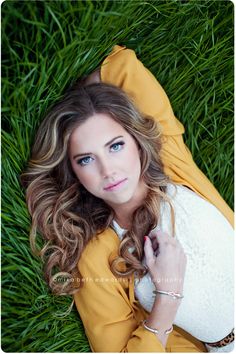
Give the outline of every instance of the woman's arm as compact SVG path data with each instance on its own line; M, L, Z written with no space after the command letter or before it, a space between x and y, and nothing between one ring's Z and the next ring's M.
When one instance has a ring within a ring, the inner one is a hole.
M83 252L78 266L84 278L84 286L78 293L74 295L75 302L81 318L83 322L86 334L93 352L165 352L165 346L167 352L174 352L178 351L185 352L206 352L205 348L203 344L181 329L175 327L168 337L158 338L152 333L143 328L141 321L146 318L151 321L148 325L164 329L172 323L175 316L176 308L173 308L174 303L172 302L172 311L166 312L166 305L163 307L156 301L155 309L151 318L142 308L134 296L134 285L133 278L130 284L127 279L125 283L117 281L110 270L109 262L116 257L119 243L119 239L112 229L107 230L91 241L87 246ZM162 344L161 340L167 341L166 346ZM169 300L164 298L165 301Z
M165 352L165 348L155 334L148 331L140 324L132 306L129 293L129 288L128 279L125 284L120 283L110 270L108 259L113 251L118 249L119 239L115 234L111 235L112 230L108 230L89 243L83 252L78 266L80 271L84 278L83 288L78 293L74 295L75 302L84 326L92 351L97 352Z
M233 212L226 203L208 179L200 170L194 162L190 151L184 143L182 135L184 132L184 128L174 115L173 111L168 98L164 90L154 76L144 66L137 58L134 51L121 46L115 46L111 54L103 61L100 74L102 81L113 84L122 88L134 101L142 113L152 116L161 126L162 132L164 139L162 154L162 158L164 165L166 174L176 183L184 185L190 188L216 206L233 226Z

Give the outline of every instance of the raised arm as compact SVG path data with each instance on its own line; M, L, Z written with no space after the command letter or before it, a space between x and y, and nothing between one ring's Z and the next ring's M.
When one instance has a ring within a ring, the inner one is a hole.
M182 135L184 132L184 127L174 115L170 102L164 90L156 79L148 69L138 60L134 51L117 45L113 49L112 53L103 61L101 68L101 81L121 87L134 101L142 113L151 116L160 123L164 140L162 152L162 158L164 165L166 174L176 183L184 185L190 188L217 207L233 226L233 213L232 211L208 179L200 170L194 162L191 153L184 143Z

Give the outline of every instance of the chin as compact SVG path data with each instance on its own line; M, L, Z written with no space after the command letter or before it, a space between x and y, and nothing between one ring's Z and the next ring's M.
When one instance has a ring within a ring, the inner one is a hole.
M116 204L123 204L127 203L132 199L133 195L117 195L116 197L112 198L111 197L109 201L107 199L107 202L109 202L110 200L111 203Z

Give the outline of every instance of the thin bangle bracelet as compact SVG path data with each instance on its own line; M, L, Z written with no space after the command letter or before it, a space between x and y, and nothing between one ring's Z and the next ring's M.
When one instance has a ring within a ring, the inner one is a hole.
M153 293L156 294L166 295L170 296L174 299L176 300L177 299L182 299L184 296L178 293L164 291L158 290L154 290Z
M148 326L147 326L146 322L147 324L147 320L143 320L143 322L142 323L144 328L151 332L155 334L159 334L160 331L156 329L152 328ZM172 324L171 328L164 331L164 335L165 333L166 335L172 332L173 330L173 326Z

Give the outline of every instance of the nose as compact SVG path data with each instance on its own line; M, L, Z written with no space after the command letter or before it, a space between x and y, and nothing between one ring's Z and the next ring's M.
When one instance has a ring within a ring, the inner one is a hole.
M100 171L101 175L104 179L107 178L107 179L112 177L115 176L115 170L114 166L111 161L110 159L103 159L101 160L100 161Z

